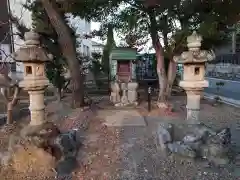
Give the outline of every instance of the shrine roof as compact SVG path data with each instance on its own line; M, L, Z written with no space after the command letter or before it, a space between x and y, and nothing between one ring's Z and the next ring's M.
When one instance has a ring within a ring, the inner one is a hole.
M122 47L120 48L115 48L112 50L112 54L110 55L112 55L111 59L114 60L136 60L137 56L137 49L132 48L128 48Z

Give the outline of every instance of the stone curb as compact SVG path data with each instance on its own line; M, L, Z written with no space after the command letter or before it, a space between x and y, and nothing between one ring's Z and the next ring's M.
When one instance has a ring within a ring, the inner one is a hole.
M228 98L221 96L217 96L221 99L219 101L228 105L233 106L239 108L240 106L240 100L236 100L229 98ZM204 97L207 99L214 100L217 95L212 94L208 93L204 93Z

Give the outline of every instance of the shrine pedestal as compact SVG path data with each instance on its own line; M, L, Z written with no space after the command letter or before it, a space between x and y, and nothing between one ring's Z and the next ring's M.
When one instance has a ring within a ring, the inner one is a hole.
M134 82L131 82L127 83L121 83L120 85L120 89L118 83L113 83L111 86L111 93L110 100L114 105L115 106L119 107L119 106L123 107L122 106L134 105L138 105L137 98L137 93L138 83ZM120 97L120 91L122 92Z

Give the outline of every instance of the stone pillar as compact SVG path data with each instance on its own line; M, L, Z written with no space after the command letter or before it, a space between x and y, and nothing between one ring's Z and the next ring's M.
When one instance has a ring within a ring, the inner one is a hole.
M193 34L187 38L187 45L189 50L182 53L181 56L176 56L173 58L176 63L180 63L183 64L184 68L183 79L179 84L186 92L187 96L187 122L190 124L195 124L199 123L200 102L201 96L205 87L208 87L208 81L205 80L205 63L214 59L215 57L214 53L209 51L203 50L200 49L201 45L202 37L195 32L193 32Z
M201 91L186 90L187 98L187 107L186 105L187 111L187 121L191 123L191 124L194 123L200 122L199 121L200 103L201 95Z
M133 104L136 103L137 103L137 93L138 83L134 82L129 82L128 85L128 93L127 94L129 103Z
M121 103L124 105L128 104L127 89L127 83L121 83L121 88L122 92Z
M120 88L117 82L115 82L111 84L111 92L110 101L115 104L120 102L120 93L119 95L120 91Z
M29 93L30 104L29 108L31 116L30 126L31 125L40 125L44 123L45 123L45 112L44 95L44 90L39 90L41 91L31 91L27 92Z

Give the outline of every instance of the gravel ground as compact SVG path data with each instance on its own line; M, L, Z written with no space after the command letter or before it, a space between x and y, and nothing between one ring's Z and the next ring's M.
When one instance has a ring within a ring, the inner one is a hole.
M156 130L156 123L160 121L177 122L175 123L184 122L185 112L185 105L184 97L174 97L174 108L176 113L170 114L162 112L160 113L153 112L148 115L148 117L145 117L146 123L146 127L135 127L133 126L129 127L107 128L108 133L110 131L114 134L118 134L114 152L119 152L115 154L113 159L119 158L113 164L115 168L105 169L101 169L101 166L94 170L99 176L97 178L89 173L86 179L103 179L100 175L109 174L108 178L105 179L130 180L184 180L235 180L240 179L240 160L239 155L237 161L224 167L215 167L205 161L195 161L173 155L168 156L158 149L156 143L156 137L154 133ZM233 139L233 143L237 152L239 151L240 136L239 128L240 110L226 105L221 105L214 107L209 102L204 100L202 103L202 110L200 118L203 122L217 129L227 126L231 128ZM105 156L106 156L112 159L113 154L109 154L105 152ZM101 137L99 135L96 141L100 141ZM109 141L108 146L111 147L111 142ZM101 150L101 145L96 149Z
M138 109L145 118L145 126L136 126L108 127L104 125L104 117L97 116L92 112L87 111L81 114L80 110L73 110L66 104L62 104L60 110L55 102L48 105L47 112L49 118L58 123L62 130L68 130L74 128L80 128L81 130L79 137L82 141L82 145L77 156L78 166L72 173L72 180L163 180L236 180L240 179L240 159L239 155L236 164L231 164L225 167L217 168L203 161L194 161L190 159L185 159L175 156L167 156L157 148L155 135L156 125L159 121L180 122L184 122L185 112L185 97L173 97L174 113L169 113L164 111L154 110L150 113L147 112L145 106ZM240 149L240 130L239 126L240 110L226 105L221 105L214 107L207 101L202 101L202 110L200 116L203 122L215 128L230 127L233 135L233 142L236 152ZM98 108L102 111L111 109L108 103L103 103L107 100L103 99ZM80 125L83 119L91 119L90 123L84 126Z

